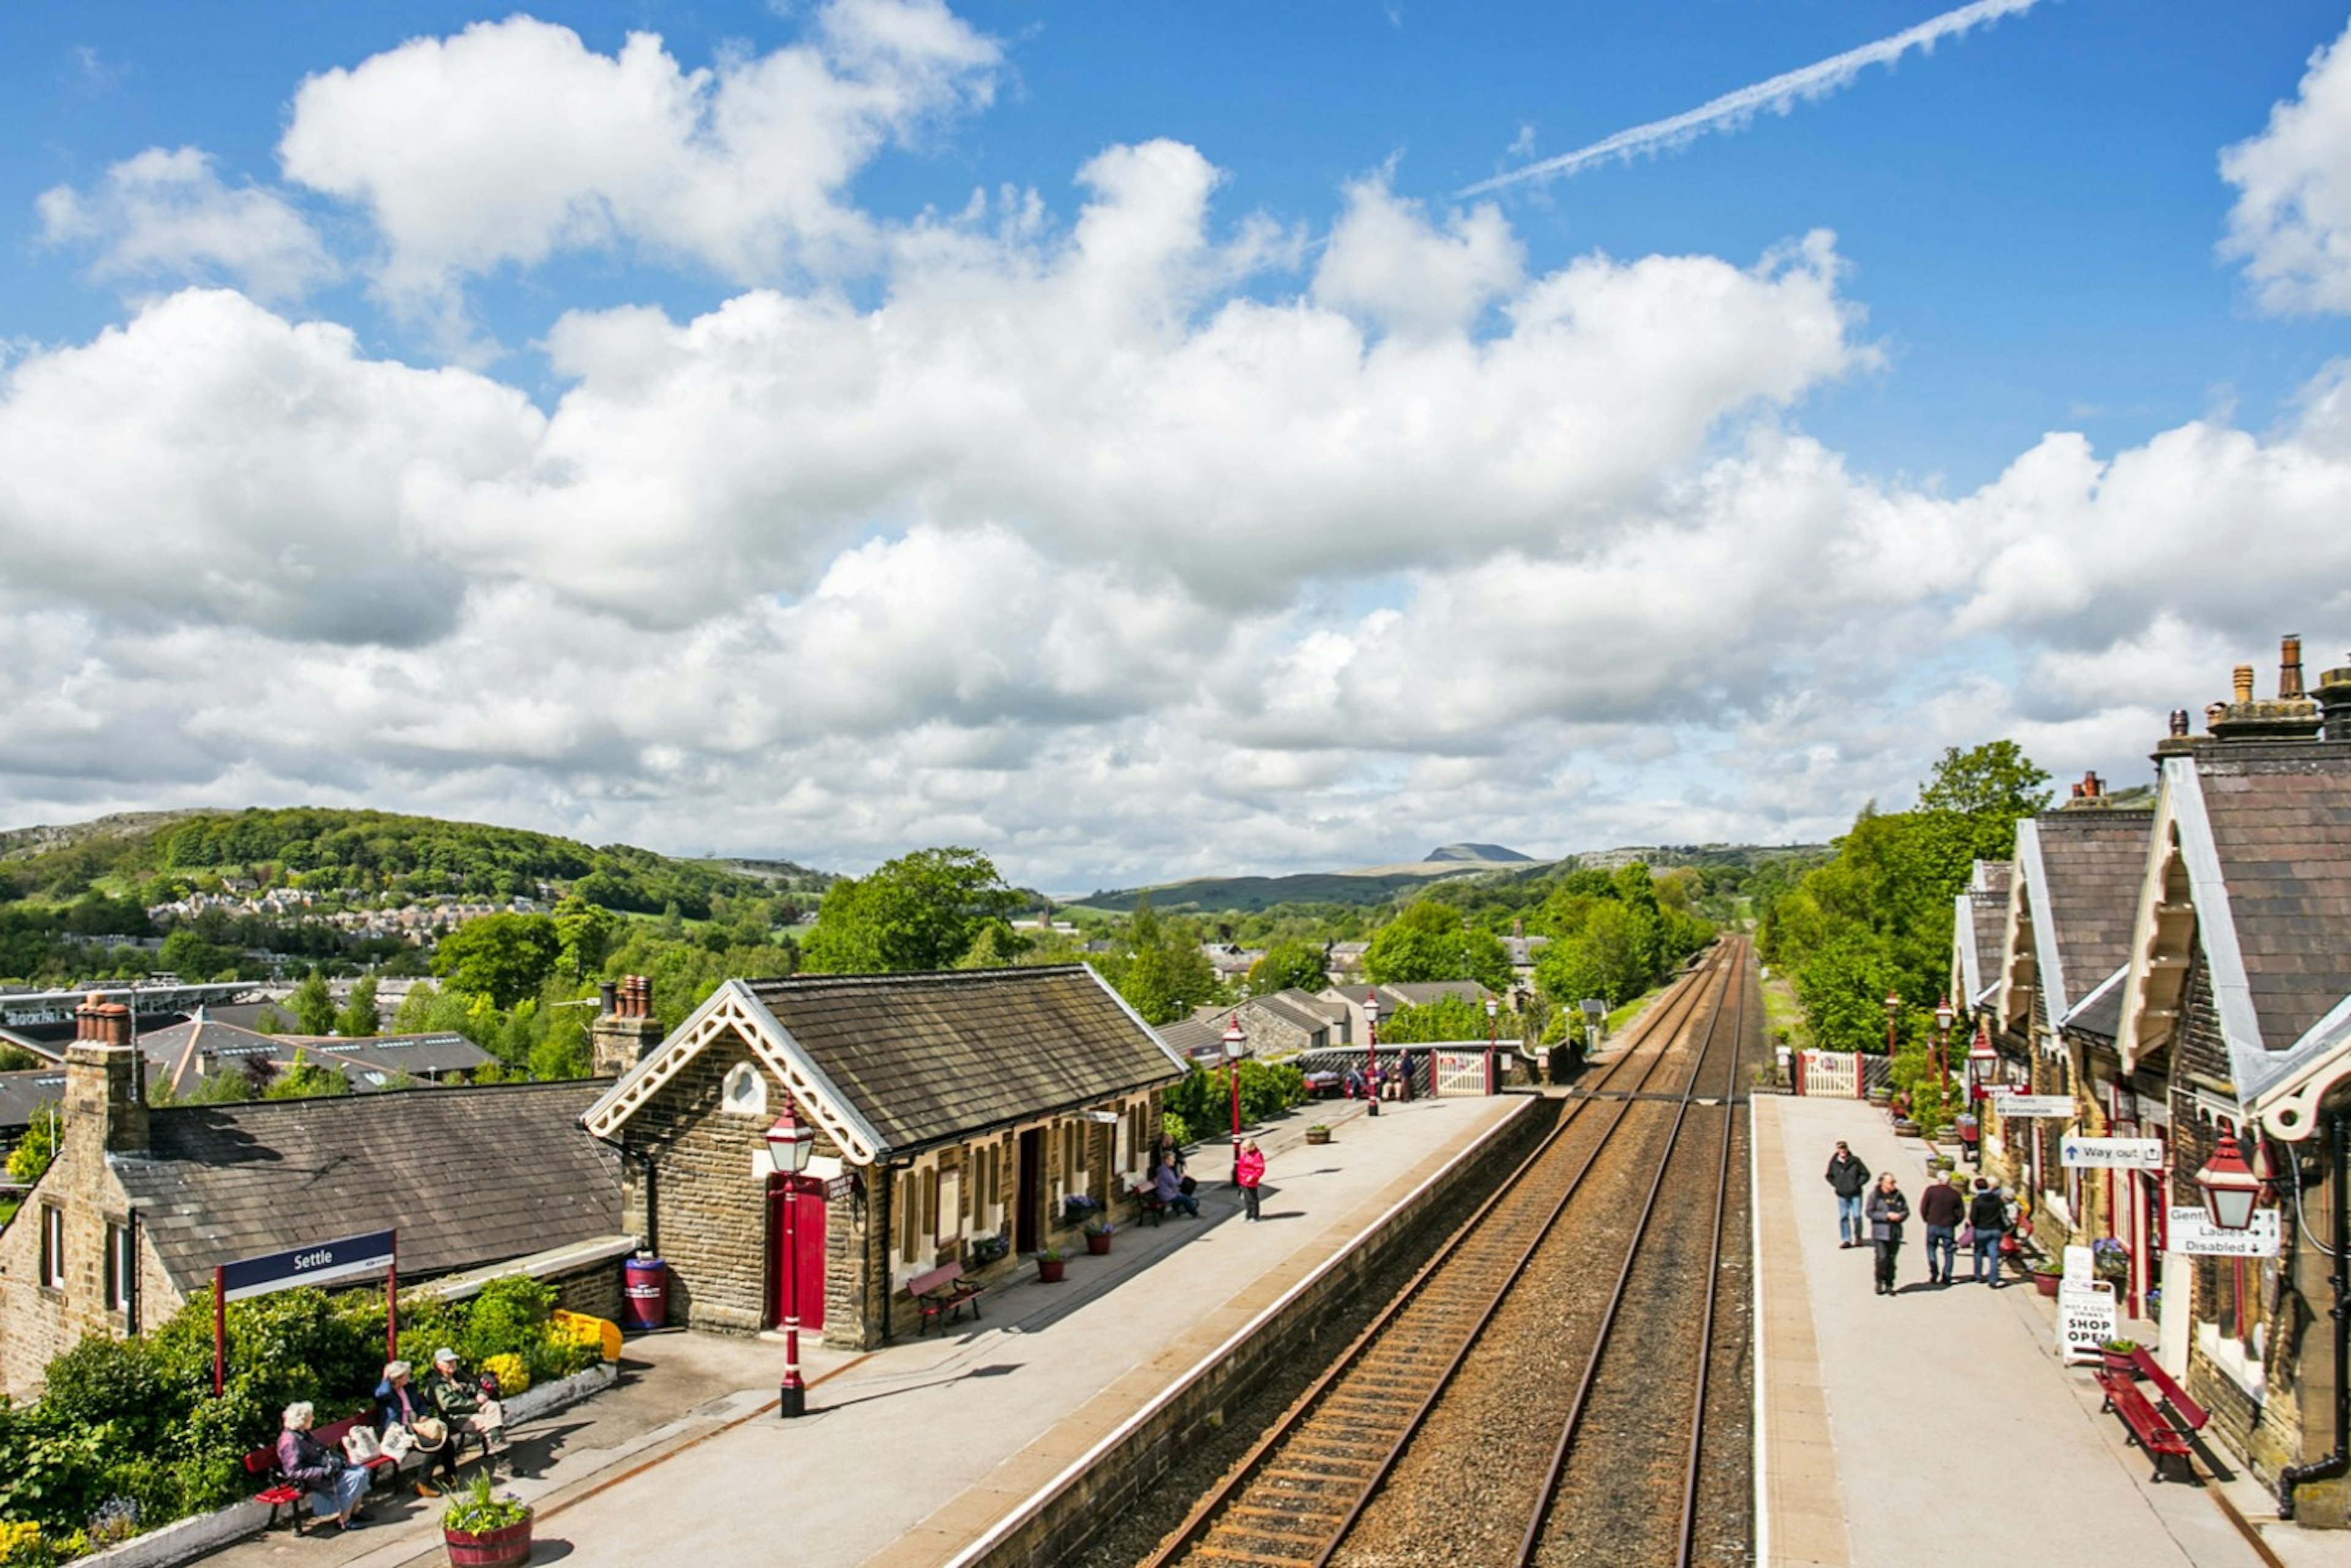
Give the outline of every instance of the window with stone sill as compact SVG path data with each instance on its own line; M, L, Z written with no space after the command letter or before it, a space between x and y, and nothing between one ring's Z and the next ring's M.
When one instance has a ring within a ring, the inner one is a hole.
M51 1289L63 1290L65 1283L63 1216L61 1208L45 1204L40 1210L41 1228L39 1275L41 1284Z
M2257 1404L2265 1399L2266 1383L2262 1343L2266 1334L2257 1326L2249 1343L2222 1333L2219 1324L2202 1321L2196 1325L2198 1347L2206 1359Z

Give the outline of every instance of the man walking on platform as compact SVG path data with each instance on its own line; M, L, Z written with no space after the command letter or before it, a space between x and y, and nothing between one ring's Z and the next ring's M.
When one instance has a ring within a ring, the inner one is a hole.
M1872 1176L1867 1166L1851 1153L1846 1143L1840 1141L1827 1167L1826 1177L1837 1197L1841 1248L1862 1246L1868 1233L1864 1228L1864 1197Z
M1972 1232L1974 1280L1979 1282L1988 1282L1992 1289L2000 1289L2001 1247L2007 1227L2006 1204L1988 1178L1979 1176L1974 1183L1975 1192L1970 1204L1968 1222Z
M1865 1207L1876 1253L1875 1267L1877 1294L1895 1295L1896 1265L1903 1239L1903 1226L1910 1215L1907 1198L1899 1192L1894 1173L1888 1172L1880 1176L1877 1187L1869 1194Z
M1963 1217L1964 1206L1960 1193L1939 1172L1923 1195L1917 1211L1926 1229L1926 1247L1931 1284L1949 1284L1954 1270L1956 1231Z

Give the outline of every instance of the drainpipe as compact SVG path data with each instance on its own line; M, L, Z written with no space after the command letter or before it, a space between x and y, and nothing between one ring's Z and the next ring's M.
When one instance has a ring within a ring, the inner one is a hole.
M2337 1478L2351 1469L2351 1164L2346 1164L2346 1115L2341 1109L2327 1114L2333 1165L2334 1191L2331 1197L2332 1260L2329 1280L2334 1297L2329 1314L2333 1322L2334 1363L2335 1448L2313 1463L2285 1467L2280 1473L2278 1487L2280 1519L2290 1521L2295 1518L2295 1489L2304 1483Z

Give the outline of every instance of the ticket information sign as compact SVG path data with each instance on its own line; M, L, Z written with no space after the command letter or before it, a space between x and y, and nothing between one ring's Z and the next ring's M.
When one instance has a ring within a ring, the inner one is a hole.
M2055 1343L2063 1361L2068 1364L2099 1359L2099 1344L2116 1337L2117 1325L2116 1305L2111 1286L2101 1281L2082 1285L2066 1284L2061 1288L2055 1323Z
M2168 1207L2165 1250L2169 1253L2187 1256L2277 1258L2281 1249L2281 1233L2278 1210L2272 1208L2255 1208L2251 1227L2240 1232L2213 1227L2201 1206Z
M2163 1145L2157 1139L2070 1137L2061 1139L2061 1165L2069 1168L2158 1170L2165 1165Z
M1991 1102L2003 1117L2071 1117L2076 1110L2072 1097L2067 1095L2012 1094L1997 1097Z

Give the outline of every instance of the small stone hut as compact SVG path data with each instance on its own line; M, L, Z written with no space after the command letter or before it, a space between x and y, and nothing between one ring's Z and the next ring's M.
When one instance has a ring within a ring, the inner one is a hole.
M1069 1199L1081 1197L1117 1218L1132 1211L1131 1189L1144 1176L1164 1092L1186 1066L1090 967L1062 967L728 982L664 1040L641 982L630 982L594 1029L599 1070L622 1070L619 1080L586 1113L585 1127L621 1151L627 1228L643 1235L668 1265L671 1317L696 1327L752 1333L778 1325L795 1276L801 1323L838 1347L871 1347L917 1324L907 1282L952 1263L982 1283L1015 1267L1017 1256L1071 1240ZM797 1179L770 1174L764 1137L789 1101L819 1136L808 1172Z

